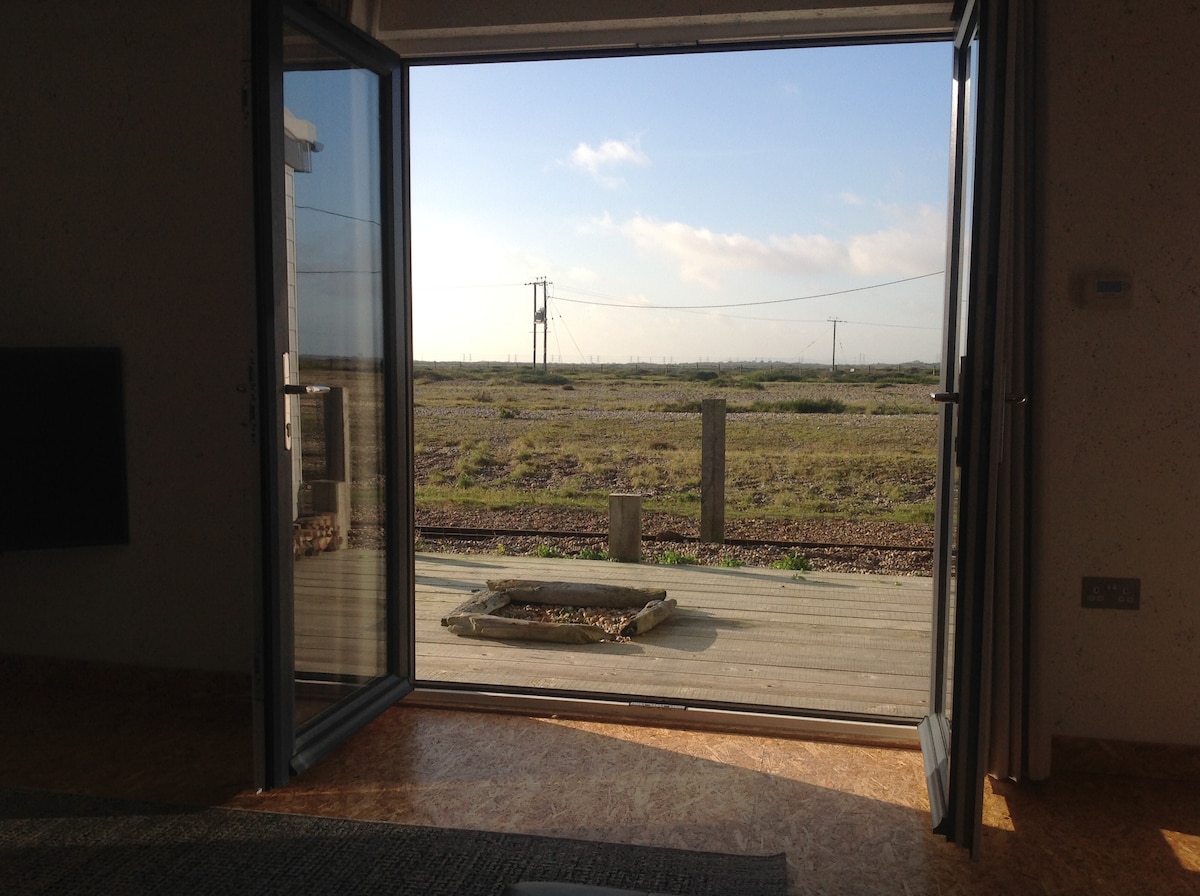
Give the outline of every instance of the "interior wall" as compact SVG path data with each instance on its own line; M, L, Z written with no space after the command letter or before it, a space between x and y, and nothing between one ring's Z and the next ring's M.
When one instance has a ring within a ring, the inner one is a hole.
M116 344L126 351L131 542L130 546L0 554L0 652L245 671L251 667L258 541L257 448L254 443L251 372L255 343L250 133L242 98L248 58L249 4L238 0L91 4L10 0L4 12L10 40L0 59L0 77L6 85L6 136L0 147L9 228L0 246L4 341L9 344ZM1200 602L1193 564L1200 551L1200 419L1195 368L1200 322L1200 267L1194 234L1200 217L1200 168L1194 164L1200 87L1189 70L1200 27L1196 8L1101 0L1080 17L1068 4L1040 2L1038 279L1034 571L1041 709L1049 734L1200 745ZM1139 611L1084 610L1079 601L1084 574L1140 577L1143 601ZM1130 274L1135 288L1129 301L1081 300L1078 281L1095 270Z
M1190 70L1200 32L1197 8L1106 0L1082 5L1036 0L1039 23L1037 144L1040 215L1037 254L1039 285L1035 345L1034 580L1036 693L1047 754L1052 735L1177 744L1200 744L1200 594L1191 560L1200 554L1200 418L1194 368L1200 330L1200 264L1195 247L1196 222L1200 220L1200 166L1194 165L1200 87ZM853 34L859 25L885 33L896 15L914 30L937 4L880 5L870 12L857 3L731 3L697 6L685 0L636 9L630 4L583 3L566 12L553 3L417 5L391 0L364 0L380 37L403 53L415 55L569 46L636 46L657 40L769 39L775 27L795 33ZM1140 577L1142 609L1131 611L1084 609L1081 605L1082 576ZM1083 280L1095 273L1129 274L1135 287L1128 301L1081 298Z
M1050 735L1200 745L1200 484L1200 392L1197 388L1200 338L1200 167L1195 162L1200 133L1200 84L1194 76L1195 47L1200 38L1200 12L1195 4L1134 4L1105 0L1080 13L1078 4L1040 2L1039 41L1040 290L1036 342L1035 578L1043 715ZM1081 577L1091 575L1141 578L1141 609L1134 611L1081 608ZM1096 271L1129 275L1134 289L1129 299L1084 298L1081 281Z
M19 345L115 345L124 350L131 542L126 546L14 552L0 556L0 652L248 673L252 666L258 544L258 464L250 380L256 342L250 129L242 98L249 54L249 4L236 0L88 4L58 0L11 0L5 4L6 49L0 56L0 83L5 83L5 138L0 144L7 226L0 247L0 293L4 311L0 340ZM87 383L80 383L79 400L87 401Z

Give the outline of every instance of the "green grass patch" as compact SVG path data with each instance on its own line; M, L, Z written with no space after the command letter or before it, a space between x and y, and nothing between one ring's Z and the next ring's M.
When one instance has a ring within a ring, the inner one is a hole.
M699 561L697 557L692 555L683 554L674 550L666 550L658 558L656 562L665 565L698 565Z
M778 401L756 401L744 408L731 408L727 411L733 413L739 412L805 414L841 414L847 411L847 406L845 402L835 398L827 397L825 398L801 398Z
M571 384L571 379L563 374L548 372L524 371L512 375L512 380L518 383L537 385L546 385L565 386Z
M789 552L779 559L771 563L770 568L775 569L789 570L805 572L812 570L812 565L810 560L803 555L797 552Z
M812 370L758 365L732 366L586 365L549 371L570 380L573 389L556 388L526 365L417 365L414 484L419 507L453 506L488 509L555 508L606 512L609 493L628 491L643 493L645 510L695 517L700 497L701 402L719 390L726 401L726 519L803 519L823 515L850 519L928 523L932 517L937 422L926 385L887 381L849 382L818 377ZM342 378L353 396L368 396L374 372L362 371ZM377 457L355 458L355 470L376 469ZM488 413L442 414L436 409L482 408ZM677 414L643 415L646 410L671 410Z
M608 552L601 549L587 548L582 548L575 556L576 559L596 561L606 561L610 559Z

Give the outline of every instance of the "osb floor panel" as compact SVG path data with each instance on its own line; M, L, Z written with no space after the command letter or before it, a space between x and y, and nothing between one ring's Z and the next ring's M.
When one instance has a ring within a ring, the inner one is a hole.
M756 737L406 707L393 708L287 788L266 794L241 793L228 806L734 852L787 853L791 894L1200 894L1200 787L1192 783L1113 777L1061 775L1041 784L988 783L982 856L977 862L928 831L928 806L920 752Z
M930 832L922 760L917 751L399 706L388 711L286 788L261 795L247 789L253 752L247 699L250 683L89 666L57 672L46 662L0 661L0 784L128 797L735 852L787 853L791 894L931 894L1200 894L1200 782L1060 773L1041 784L988 783L981 859L975 862Z

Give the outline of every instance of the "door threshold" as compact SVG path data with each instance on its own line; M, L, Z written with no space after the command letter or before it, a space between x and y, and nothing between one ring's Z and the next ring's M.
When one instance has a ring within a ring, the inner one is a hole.
M422 687L418 686L403 699L402 705L436 709L514 714L527 716L682 729L720 733L789 738L891 748L920 749L920 741L916 722L906 720L893 722L833 719L643 702L592 699Z

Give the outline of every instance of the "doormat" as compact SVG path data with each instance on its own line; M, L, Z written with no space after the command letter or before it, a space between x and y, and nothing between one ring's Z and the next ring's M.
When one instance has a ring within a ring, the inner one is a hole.
M506 885L521 881L552 880L691 896L785 896L785 855L751 856L615 844L559 838L226 809L173 806L0 787L0 864L6 896L49 894L56 896L138 896L158 894L277 896L498 896Z

